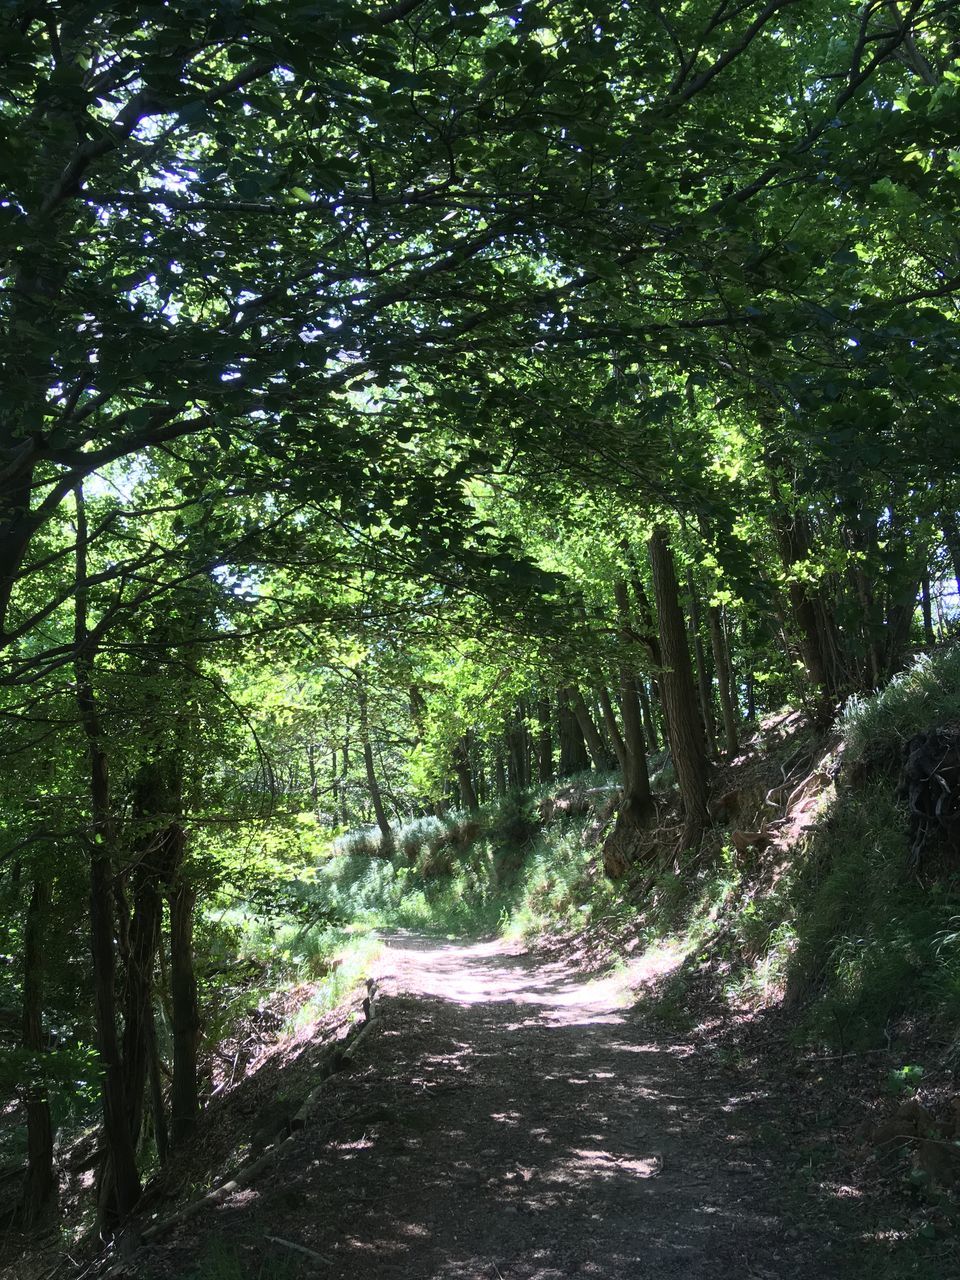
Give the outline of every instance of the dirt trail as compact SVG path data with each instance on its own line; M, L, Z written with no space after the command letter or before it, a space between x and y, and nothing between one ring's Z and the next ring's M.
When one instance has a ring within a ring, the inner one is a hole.
M201 1230L262 1247L267 1235L297 1243L322 1256L309 1258L279 1243L276 1264L297 1274L424 1280L554 1280L571 1277L769 1280L803 1276L809 1280L854 1274L833 1260L831 1244L816 1226L789 1221L789 1194L777 1152L755 1138L765 1099L756 1082L706 1070L689 1044L649 1036L616 980L584 982L559 965L536 963L496 943L446 944L399 936L389 939L383 961L382 1031L365 1044L354 1072L331 1083L327 1110L315 1127L305 1130L295 1154L255 1189L239 1194L206 1217ZM194 1262L202 1238L178 1242ZM180 1271L168 1252L166 1273L190 1274L186 1256Z

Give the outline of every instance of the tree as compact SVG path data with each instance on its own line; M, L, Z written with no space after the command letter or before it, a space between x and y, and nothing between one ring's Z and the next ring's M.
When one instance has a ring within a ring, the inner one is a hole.
M663 668L660 673L660 683L669 730L672 756L680 788L684 811L683 844L688 847L697 843L707 819L708 777L702 715L698 703L684 621L678 598L678 585L667 527L659 522L654 528L648 545L654 586Z

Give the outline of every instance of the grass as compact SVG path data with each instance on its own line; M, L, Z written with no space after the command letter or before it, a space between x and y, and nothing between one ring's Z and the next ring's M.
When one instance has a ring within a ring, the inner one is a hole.
M789 905L796 920L797 942L790 966L790 977L811 1003L806 1022L825 1039L843 1049L875 1047L900 1017L929 1017L946 1024L960 1019L960 948L940 942L950 918L960 910L960 889L955 878L921 884L908 868L905 823L888 784L876 781L841 796L812 838L807 864L797 877Z
M881 692L870 696L850 698L845 707L841 719L847 765L888 770L898 764L903 743L917 732L960 720L960 645L950 647L917 657L909 668L895 676Z
M562 825L548 827L539 834L517 874L513 890L501 916L501 927L508 936L529 939L549 932L574 931L596 926L616 915L627 917L636 911L598 870L598 849L585 848L583 840L585 821L573 819Z

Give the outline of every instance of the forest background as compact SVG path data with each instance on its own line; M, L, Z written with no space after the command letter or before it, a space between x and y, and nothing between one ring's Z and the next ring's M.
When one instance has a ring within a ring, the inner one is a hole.
M353 850L415 869L431 823L460 831L493 800L593 768L597 786L622 781L620 809L598 857L617 884L643 863L662 818L657 769L675 778L673 847L695 867L710 812L711 767L737 755L747 725L789 703L825 727L849 698L881 688L918 651L951 634L960 586L957 455L960 132L960 13L938 0L583 3L329 5L294 2L91 4L17 1L0 13L3 402L0 406L0 781L8 1082L28 1122L23 1220L38 1218L54 1194L53 1131L70 1109L100 1106L104 1131L95 1199L106 1226L132 1210L146 1170L194 1132L203 1095L200 990L212 998L230 903L304 912L304 927L343 919L290 872L325 857L339 832L370 825Z

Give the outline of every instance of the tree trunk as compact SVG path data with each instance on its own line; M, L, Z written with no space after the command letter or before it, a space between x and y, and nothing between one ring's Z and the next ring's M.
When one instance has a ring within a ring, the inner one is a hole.
M940 518L945 544L950 556L951 563L953 567L958 597L958 603L960 603L960 528L958 524L956 515L952 512L947 511L942 513Z
M129 923L124 933L123 1018L122 1058L128 1123L135 1147L140 1143L149 1080L158 1153L165 1148L166 1128L158 1077L156 1041L154 970L161 945L163 921L163 895L177 879L185 850L185 834L180 822L183 805L181 744L172 738L160 739L148 752L135 780L132 815L138 836L134 846L135 857L130 877L133 902L132 916L124 903L118 902L118 916ZM148 705L156 715L155 697L148 694ZM163 643L169 636L158 633L156 639Z
M882 608L878 608L878 601L875 589L875 572L868 571L868 565L876 566L879 554L876 521L865 517L863 499L853 504L842 526L847 547L854 552L848 571L852 592L859 606L861 634L859 644L862 656L860 682L863 687L876 690L881 683L883 663L880 647L884 629Z
M645 826L649 821L653 808L638 687L639 683L628 647L631 633L631 623L628 592L625 581L617 580L614 584L614 593L618 614L622 650L620 662L620 686L623 727L622 741L624 753L624 797L621 813L626 815L635 826Z
M524 708L521 704L516 713L507 732L509 774L513 786L520 789L526 788L530 782L530 766L529 737L526 727Z
M707 820L707 760L702 723L690 658L674 563L665 526L657 525L650 540L649 549L658 619L660 646L664 667L660 676L660 687L669 730L673 761L683 802L685 822L683 839L687 848L698 843Z
M801 655L809 677L821 692L829 697L838 693L842 681L836 666L835 622L829 608L820 598L819 591L794 575L794 567L807 559L811 546L808 523L802 515L788 511L779 496L775 474L770 470L770 489L773 508L773 522L782 564L788 579L788 595L799 638Z
M931 595L931 581L929 571L925 571L922 577L921 586L921 603L923 622L925 647L930 650L936 645L936 638L933 625Z
M624 772L624 796L623 807L635 825L646 826L652 814L653 806L639 698L637 694L637 678L628 664L621 671L621 700L624 728L624 743L626 751L626 766Z
M653 666L658 669L663 665L659 640L656 630L653 608L646 591L637 566L634 562L630 582L636 606L639 637ZM662 700L658 676L651 675L649 696L642 679L638 676L636 682L648 745L651 750L659 750L656 709L658 705L662 708ZM670 750L669 727L663 715L662 726L665 747Z
M717 753L713 708L712 684L708 670L701 632L701 614L700 605L692 570L688 568L686 576L689 610L689 631L693 650L702 717L708 754L714 758Z
M124 1081L117 1032L114 937L113 873L116 839L110 792L109 768L94 686L94 654L87 628L87 524L82 486L75 489L77 522L74 651L75 695L81 725L88 745L93 853L90 870L90 929L96 1033L101 1064L101 1094L106 1154L98 1208L101 1224L108 1226L127 1216L139 1198L141 1189L133 1139L125 1106Z
M340 810L341 822L344 827L349 826L348 795L349 747L349 737L345 737L341 753L342 763L342 769L340 787Z
M200 1033L200 1022L193 952L193 926L196 890L181 877L169 894L170 964L173 1035L173 1076L171 1092L171 1124L173 1145L178 1145L194 1134L200 1113L197 1062Z
M547 699L540 698L537 703L538 734L537 739L537 754L538 780L540 784L549 783L553 778L553 751L551 731L551 719L550 704Z
M319 822L320 818L319 795L318 778L316 760L316 747L311 738L306 745L306 752L307 756L311 802L315 818ZM334 748L332 769L334 780L336 777L336 751Z
M723 623L722 611L718 605L710 605L708 611L708 617L711 643L716 671L724 729L726 753L729 759L736 755L739 749L739 738L731 668Z
M149 1079L149 1086L154 1136L158 1160L161 1165L165 1164L169 1157L169 1133L164 1105L162 1076L157 1039L155 1018L151 1017L148 1028L149 1041L147 1047Z
M127 1121L134 1146L138 1143L141 1131L151 1045L155 1042L153 995L153 971L162 928L162 902L154 869L141 862L137 869L129 955L124 974L124 1029L122 1043L122 1055Z
M358 671L357 676L361 740L368 792L372 805L381 837L379 853L381 857L388 858L394 853L394 839L375 768L374 759L369 729L369 713L367 689L363 678Z
M622 649L619 665L623 732L621 737L611 705L608 723L612 722L623 753L623 795L614 829L603 844L603 861L605 873L615 880L625 875L636 860L639 841L654 812L647 762L646 751L633 657L630 650L631 632L629 601L626 583L619 579L614 585ZM605 713L610 701L608 696L605 704L600 700Z
M495 779L496 792L498 796L503 797L507 791L507 776L503 750L499 745L494 756Z
M581 730L565 696L562 692L558 697L558 717L560 748L559 777L566 778L585 771L589 768L589 758Z
M598 697L604 722L622 774L626 775L627 767L626 759L627 751L625 742L618 723L609 691L604 684L598 690Z
M118 1040L113 941L114 929L111 864L108 858L96 857L92 860L90 904L95 1018L102 1073L101 1088L106 1156L101 1172L98 1211L102 1225L110 1226L123 1219L132 1211L140 1196L140 1181L125 1102L124 1080Z
M459 787L461 808L466 812L475 813L479 811L479 805L470 764L469 742L465 734L458 741L454 749L453 762Z
M5 633L8 608L23 560L37 526L37 519L31 516L31 503L34 469L31 464L26 463L14 469L0 491L0 637ZM10 424L4 423L4 428L8 430Z
M646 684L642 678L636 677L636 688L640 703L644 733L651 751L658 751L660 746L651 698L647 691Z
M611 764L605 744L580 690L577 686L571 686L565 691L590 754L595 769L599 772L609 769Z
M23 1014L22 1037L23 1048L35 1057L30 1078L24 1093L27 1127L27 1165L21 1203L20 1220L25 1229L35 1225L52 1201L56 1190L53 1162L53 1133L47 1086L41 1066L41 1056L45 1047L42 1028L44 977L44 931L46 910L49 902L49 883L39 875L33 882L24 928Z

